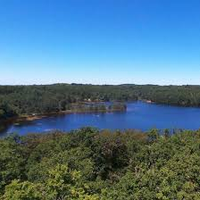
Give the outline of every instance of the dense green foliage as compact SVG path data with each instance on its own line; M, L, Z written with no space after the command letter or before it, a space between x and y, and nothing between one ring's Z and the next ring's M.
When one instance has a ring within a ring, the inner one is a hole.
M71 103L79 103L85 101L125 101L143 99L147 99L157 103L161 103L168 104L186 106L200 106L200 86L167 86L145 85L117 85L119 86L106 85L100 86L96 85L66 84L54 84L56 85L24 86L0 86L0 119L5 119L11 116L36 113L37 114L41 114L52 112L64 111L70 109Z
M156 129L152 130L147 133L143 133L130 130L123 132L118 131L112 132L107 130L101 131L91 128L84 128L66 134L59 132L55 132L47 134L33 134L19 137L15 135L0 140L0 199L5 200L63 200L80 199L95 200L99 199L106 200L153 200L151 199L160 200L196 200L200 199L200 131L186 131L174 132L171 137L167 129L161 135Z

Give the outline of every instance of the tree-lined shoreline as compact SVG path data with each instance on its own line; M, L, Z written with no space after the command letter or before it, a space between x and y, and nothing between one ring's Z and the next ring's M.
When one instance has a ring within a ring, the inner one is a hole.
M12 124L15 124L28 122L44 118L52 116L56 116L63 115L78 113L80 114L91 113L100 113L119 112L125 112L126 110L126 104L125 104L121 102L113 102L108 104L110 105L106 105L106 103L102 102L83 102L81 103L76 103L69 105L71 106L67 108L69 109L64 111L50 112L41 114L39 113L35 113L28 115L29 114L18 115L11 117L3 119L0 119L0 132L6 129L6 127Z
M188 85L182 86L168 86L146 85L134 85L130 84L122 85L95 85L73 84L55 84L51 85L43 85L21 86L0 86L0 120L7 119L18 116L24 116L22 115L30 116L34 114L40 115L48 113L58 113L64 111L70 110L72 104L77 104L83 102L114 102L112 101L122 102L142 100L145 100L149 102L154 102L160 104L172 105L181 106L185 106L200 107L200 86L192 86Z

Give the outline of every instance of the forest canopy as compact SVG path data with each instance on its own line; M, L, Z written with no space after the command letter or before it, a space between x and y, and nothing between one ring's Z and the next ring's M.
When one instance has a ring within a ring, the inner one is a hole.
M100 130L88 127L66 133L56 131L46 134L29 134L25 136L19 136L14 134L4 139L0 139L0 199L5 200L57 200L61 199L66 200L78 199L97 200L129 200L133 199L140 200L148 200L153 199L157 200L174 199L181 200L185 199L190 200L196 200L200 199L200 182L199 178L200 164L200 131L175 131L171 136L167 129L161 133L156 129L151 130L146 133L130 130L122 132L118 131L112 132L108 130Z

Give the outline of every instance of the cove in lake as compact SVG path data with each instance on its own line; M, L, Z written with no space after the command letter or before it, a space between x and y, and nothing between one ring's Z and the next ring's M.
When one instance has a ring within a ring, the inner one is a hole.
M43 132L55 130L69 131L75 129L83 127L88 126L96 127L100 129L111 129L113 130L118 129L122 130L127 129L138 129L144 131L154 128L163 129L167 128L172 129L188 129L195 130L200 128L200 108L195 108L181 107L162 105L145 103L140 101L135 102L131 102L127 103L127 112L102 113L70 114L47 117L29 122L23 123L16 125L10 125L7 129L2 132L0 136L6 136L14 132L20 135L24 135L28 133Z

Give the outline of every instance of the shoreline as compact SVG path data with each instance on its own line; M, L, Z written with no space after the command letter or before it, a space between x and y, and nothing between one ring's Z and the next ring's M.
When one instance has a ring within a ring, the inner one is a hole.
M30 122L41 119L46 118L51 116L55 116L71 114L84 114L91 113L100 114L104 113L121 112L126 112L126 108L125 110L115 109L111 109L113 110L100 110L96 111L84 110L70 110L55 112L41 114L37 114L33 116L34 115L23 115L14 117L0 121L0 133L4 131L8 126L14 124Z
M44 118L52 116L56 116L70 114L79 114L96 113L103 113L120 112L126 112L126 110L114 109L116 110L104 110L92 111L86 110L82 111L74 110L70 110L55 112L40 114L34 116L30 115L26 116L20 116L18 117L13 121L18 122L29 121L33 121L35 120Z

